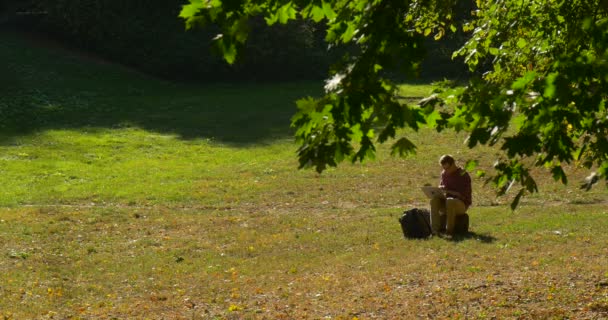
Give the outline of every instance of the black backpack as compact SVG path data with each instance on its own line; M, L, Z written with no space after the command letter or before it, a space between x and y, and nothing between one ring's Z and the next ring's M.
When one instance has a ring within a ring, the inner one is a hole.
M404 236L406 239L413 238L426 238L430 236L432 232L430 221L430 214L429 210L425 209L414 208L404 212L402 216L399 219Z

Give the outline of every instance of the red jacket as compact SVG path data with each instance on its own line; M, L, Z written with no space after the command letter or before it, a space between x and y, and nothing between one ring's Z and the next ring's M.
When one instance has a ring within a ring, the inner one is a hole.
M448 190L457 191L462 195L457 198L463 201L467 209L472 203L472 194L471 179L468 173L460 168L458 168L453 174L449 174L442 170L440 186L444 186Z

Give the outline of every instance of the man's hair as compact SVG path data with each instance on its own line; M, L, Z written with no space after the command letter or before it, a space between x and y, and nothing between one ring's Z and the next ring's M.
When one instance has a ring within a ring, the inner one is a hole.
M446 164L454 165L455 163L455 162L454 158L450 155L444 155L440 158L439 162L441 165Z

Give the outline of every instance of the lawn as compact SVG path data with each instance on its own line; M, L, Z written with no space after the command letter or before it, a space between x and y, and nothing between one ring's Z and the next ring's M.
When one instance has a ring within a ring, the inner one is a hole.
M463 144L466 134L423 129L419 132L403 131L419 146L416 156L392 158L387 146L380 147L377 160L361 164L344 164L320 175L308 170L298 170L289 122L297 98L320 93L321 83L188 85L169 83L115 65L10 33L0 33L0 94L0 177L0 315L7 319L596 319L608 318L608 194L604 185L584 193L577 184L588 173L574 163L566 168L572 184L563 187L542 170L537 172L541 193L526 197L516 212L509 211L510 197L498 198L482 178L474 177L474 206L470 209L471 233L454 239L404 240L397 220L404 209L428 205L418 186L437 183L439 171L437 160L441 154L452 153L458 160L477 159L482 169L490 170L498 151L487 147L470 150ZM405 85L401 95L414 98L431 91L431 85Z

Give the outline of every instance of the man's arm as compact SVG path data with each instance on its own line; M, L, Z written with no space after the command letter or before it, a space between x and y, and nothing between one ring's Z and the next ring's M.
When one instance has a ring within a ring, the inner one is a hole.
M446 187L445 174L446 176L445 171L442 171L440 175L440 182L438 187L443 190L445 190Z

